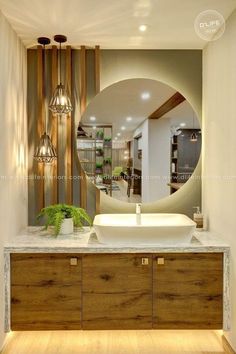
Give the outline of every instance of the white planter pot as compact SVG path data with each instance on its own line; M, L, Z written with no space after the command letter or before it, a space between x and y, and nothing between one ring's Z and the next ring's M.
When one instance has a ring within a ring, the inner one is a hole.
M73 219L71 218L67 218L63 220L60 231L60 235L65 235L72 234L74 230Z

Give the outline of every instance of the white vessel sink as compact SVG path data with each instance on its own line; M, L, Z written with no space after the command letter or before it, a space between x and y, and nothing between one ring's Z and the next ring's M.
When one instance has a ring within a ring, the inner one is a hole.
M132 245L141 244L168 244L170 245L182 243L189 243L196 227L196 224L191 219L184 215L180 214L163 214L160 213L156 214L143 214L139 215L133 214L104 214L96 215L93 223L99 242L107 244L128 244Z

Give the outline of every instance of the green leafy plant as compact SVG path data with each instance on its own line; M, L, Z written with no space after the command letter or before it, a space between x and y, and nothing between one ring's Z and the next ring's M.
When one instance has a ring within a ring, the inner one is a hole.
M72 218L75 227L83 227L84 222L90 225L92 225L92 221L90 217L84 209L72 205L60 204L54 204L56 205L51 205L42 209L38 215L37 218L39 220L43 218L45 219L45 229L46 229L50 226L54 226L54 229L55 235L58 235L60 231L63 220L68 218Z
M104 142L108 142L106 143L111 142L112 138L110 137L104 137Z
M104 159L104 165L111 165L112 163L112 158L108 158Z
M96 156L103 156L103 152L104 153L102 148L101 147L97 147L99 148L96 148Z
M103 167L103 163L98 163L97 161L96 166L96 168L101 169Z
M99 130L96 132L96 136L98 140L99 139L102 140L104 136L104 134L103 130Z

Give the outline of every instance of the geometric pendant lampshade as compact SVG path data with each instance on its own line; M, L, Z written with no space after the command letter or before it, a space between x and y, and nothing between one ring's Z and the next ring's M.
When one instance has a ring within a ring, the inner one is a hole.
M41 137L40 138L39 143L37 147L34 155L34 159L39 162L42 163L52 163L57 157L56 151L48 134L47 133L47 115L45 115L45 131ZM49 39L45 37L42 37L38 38L38 43L42 45L43 45L43 78L45 81L46 54L45 47L45 45L46 45L50 43L50 39ZM43 83L43 93L44 103L45 101L45 86Z
M65 43L67 41L67 37L63 35L55 35L54 38L55 41L60 44L59 53L59 83L56 88L54 92L49 105L49 109L55 114L60 114L58 115L66 114L70 113L73 109L70 98L65 87L61 82L61 61L62 63L61 56L61 43Z
M57 157L56 151L54 147L48 134L45 132L40 138L39 143L37 147L35 152L34 157L38 162L45 163L52 163Z
M59 84L56 88L50 102L49 107L49 108L53 113L58 114L67 114L71 112L73 108L72 107L71 101L69 96L68 95L64 86L65 85Z

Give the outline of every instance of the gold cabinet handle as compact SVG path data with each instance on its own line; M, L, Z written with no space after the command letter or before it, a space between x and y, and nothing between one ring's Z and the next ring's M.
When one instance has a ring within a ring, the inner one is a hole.
M142 265L148 265L149 263L149 259L147 258L142 258Z
M73 266L77 266L78 264L78 259L76 258L70 258L70 265Z
M157 260L157 265L164 265L165 261L163 257L158 257Z

